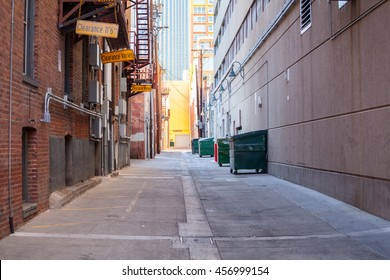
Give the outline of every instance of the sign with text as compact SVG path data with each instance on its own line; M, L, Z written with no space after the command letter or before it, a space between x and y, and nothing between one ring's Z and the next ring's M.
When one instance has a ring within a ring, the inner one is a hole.
M135 58L133 50L123 50L119 51L110 52L102 53L101 56L102 62L103 64L110 63L127 61L133 61Z
M152 90L152 86L150 85L132 85L131 90L133 92L150 92Z
M119 25L117 24L91 21L81 20L77 20L75 33L82 35L96 36L112 38L117 38L118 36Z

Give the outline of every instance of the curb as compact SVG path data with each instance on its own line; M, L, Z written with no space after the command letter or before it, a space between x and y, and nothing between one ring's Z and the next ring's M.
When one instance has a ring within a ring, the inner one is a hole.
M79 183L69 187L66 187L60 190L58 190L50 194L49 201L49 208L52 209L58 209L68 203L72 200L85 192L90 189L94 187L102 182L102 178L100 177L96 177L88 180L84 182Z

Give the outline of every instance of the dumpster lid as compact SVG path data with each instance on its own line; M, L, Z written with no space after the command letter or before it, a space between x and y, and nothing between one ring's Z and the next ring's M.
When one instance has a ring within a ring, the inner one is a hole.
M232 136L230 139L237 139L246 137L251 136L261 135L265 135L267 134L267 130L257 130L259 131L254 131L240 134Z
M200 138L199 141L210 141L215 139L212 137L208 138Z

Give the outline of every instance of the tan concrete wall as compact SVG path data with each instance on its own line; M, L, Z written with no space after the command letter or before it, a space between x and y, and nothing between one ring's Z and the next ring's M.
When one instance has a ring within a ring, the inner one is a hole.
M239 112L242 112L242 132L264 129L269 129L269 151L268 156L271 173L291 181L303 184L340 199L380 216L390 219L390 95L389 91L390 87L390 37L388 31L390 24L390 3L386 1L371 11L367 12L371 7L383 1L377 0L363 1L353 0L339 10L336 2L330 2L317 0L312 2L312 27L301 36L299 24L299 1L295 1L289 12L245 66L245 78L237 76L232 82L231 99L229 105L227 93L224 93L223 104L224 112L231 110L232 122L237 123ZM236 57L239 62L245 56L262 33L261 28L255 28ZM270 2L266 20L272 19L285 2L276 0ZM264 26L264 21L259 21L258 26ZM354 19L356 22L348 26Z

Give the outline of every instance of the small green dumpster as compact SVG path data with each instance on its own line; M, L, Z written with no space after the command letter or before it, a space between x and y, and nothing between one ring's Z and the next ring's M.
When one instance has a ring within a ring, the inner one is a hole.
M229 140L226 138L219 138L218 140L217 138L218 150L218 162L219 166L222 166L222 164L228 164L230 163L229 152Z
M262 130L258 131L255 131L242 134L231 137L229 142L230 146L230 172L236 174L238 170L243 169L253 169L257 172L261 171L263 173L267 173L267 130Z
M214 138L202 138L198 140L199 150L199 156L201 157L205 155L210 155L212 158L214 155Z
M192 139L191 144L192 150L192 154L197 154L199 149L198 144L198 140L199 140L197 137L196 139Z

